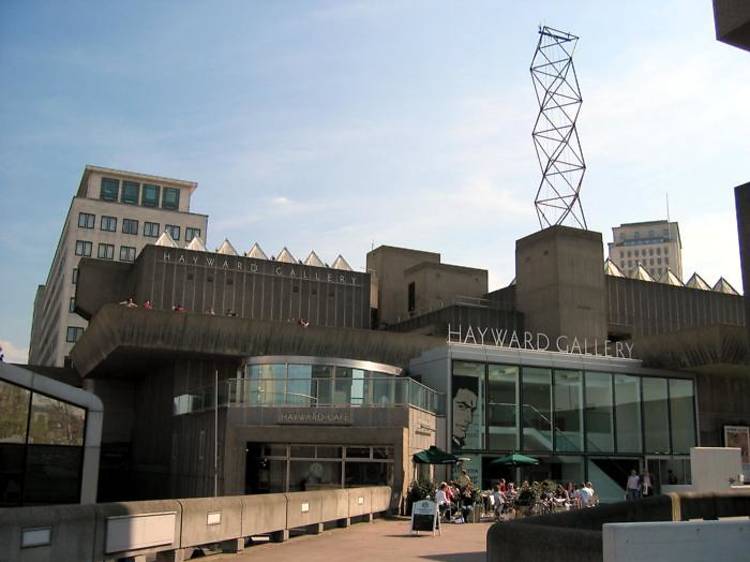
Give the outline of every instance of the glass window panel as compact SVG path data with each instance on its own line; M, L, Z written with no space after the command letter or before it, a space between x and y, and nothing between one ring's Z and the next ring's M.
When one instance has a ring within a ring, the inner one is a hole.
M365 371L358 369L352 369L351 399L351 405L363 405L366 399L365 375Z
M322 406L331 405L333 395L332 391L333 377L333 367L324 365L312 365L312 378L314 385L314 392L317 397L317 405Z
M265 456L280 457L286 457L287 453L287 446L284 444L265 444L263 448L263 453Z
M352 394L352 368L338 367L337 366L335 374L334 395L334 404L341 405L346 405L351 404Z
M137 204L139 199L140 183L124 180L122 187L121 202L131 204Z
M32 445L27 448L27 460L23 494L24 498L24 504L39 504L78 503L80 499L80 483L83 451L83 447L65 447Z
M373 447L373 459L393 459L393 455L394 451L393 447Z
M0 380L0 443L26 443L26 438L30 392L28 389Z
M26 446L20 444L0 443L0 507L19 506L22 501L22 489L26 450Z
M691 447L695 446L694 386L692 380L676 379L669 379L670 408L673 454L689 453Z
M179 241L180 239L180 226L167 224L166 226L165 224L165 231L169 233L169 234L175 241Z
M581 451L583 447L583 380L582 373L578 371L568 371L554 370L554 416L555 446L557 451Z
M201 229L197 228L186 227L185 230L185 240L186 242L190 242L194 237L200 237L201 235Z
M379 406L387 406L394 403L394 391L395 377L379 373L375 373L372 382L372 400L374 405Z
M518 450L517 388L519 368L514 366L489 365L488 370L487 397L487 422L489 426L489 448L495 450Z
M613 387L612 375L605 373L588 372L585 376L586 402L586 447L588 452L610 452L614 451Z
M254 405L283 405L285 402L286 368L286 364L267 364L263 365L250 365L250 403Z
M122 222L122 232L126 234L138 235L138 220L124 218Z
M159 236L159 223L148 222L144 222L144 230L143 234L147 237L153 237L155 238Z
M356 462L347 461L345 468L345 487L388 485L392 485L393 463L377 462Z
M341 487L341 474L342 466L341 461L331 461L314 460L310 461L290 461L290 474L289 491L305 491L327 489Z
M317 446L316 457L319 458L323 458L338 459L342 458L343 451L343 447L331 446L321 446Z
M101 183L100 199L107 201L117 201L118 197L119 187L119 180L115 179L107 178L102 178Z
M645 447L647 453L670 453L669 432L669 425L667 391L667 380L662 378L643 377L642 381L643 387L643 404Z
M462 449L483 449L484 423L484 408L483 410L485 363L480 363L453 361L453 368L451 402L452 414L452 451L456 452Z
M370 458L370 447L346 447L346 458Z
M290 457L295 458L315 458L315 446L311 445L290 445Z
M521 414L523 433L523 450L552 450L551 425L551 369L522 368L522 401Z
M143 206L154 207L158 206L159 202L160 186L151 184L144 184L142 191L142 199L141 203Z
M180 189L165 187L163 193L162 208L168 209L177 210L179 206Z
M312 366L308 365L293 365L288 365L287 386L286 403L301 406L310 406L314 402L314 398L312 394Z
M31 410L31 418L29 434L29 443L56 445L82 445L85 419L85 409L33 392Z
M621 453L638 453L642 452L641 422L640 378L634 376L624 375L614 375L615 393L615 410L617 451Z

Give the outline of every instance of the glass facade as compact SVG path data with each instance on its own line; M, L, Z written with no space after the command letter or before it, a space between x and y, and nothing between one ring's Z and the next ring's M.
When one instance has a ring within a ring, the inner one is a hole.
M272 493L329 489L376 485L393 485L394 450L392 446L381 446L359 445L351 446L248 443L246 464L247 468L246 493Z
M219 390L219 402L221 406L265 406L272 407L285 406L308 407L389 407L409 405L432 412L443 412L442 395L410 378L398 375L402 370L383 365L380 372L377 365L363 362L368 368L356 368L356 362L332 359L330 365L316 361L305 362L305 357L290 357L288 362L276 361L274 357L268 362L247 364L242 377L222 381ZM214 405L213 386L194 389L194 391L174 396L174 415L181 415L210 408Z
M0 507L61 503L78 503L80 494L86 410L71 404L0 379L0 484Z
M542 460L538 466L521 469L523 478L550 479L579 482L585 478L591 479L602 488L602 496L611 500L622 499L621 489L631 468L643 470L650 455L667 455L671 462L681 462L696 443L695 381L690 379L485 363L454 360L452 364L452 452L473 459L469 466L487 487L497 477L516 479L515 470L491 465L492 460L514 451L519 451Z

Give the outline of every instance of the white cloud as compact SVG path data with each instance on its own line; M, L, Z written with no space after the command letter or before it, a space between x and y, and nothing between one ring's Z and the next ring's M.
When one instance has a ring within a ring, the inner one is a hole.
M4 361L10 363L17 363L26 364L28 361L28 355L29 349L20 347L7 340L0 340L0 347L4 356Z

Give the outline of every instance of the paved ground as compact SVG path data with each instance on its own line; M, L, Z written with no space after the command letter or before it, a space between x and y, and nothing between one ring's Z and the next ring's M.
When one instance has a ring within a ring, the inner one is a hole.
M346 529L342 528L329 530L320 535L307 535L293 538L285 543L269 543L250 547L240 554L212 556L206 560L248 562L252 561L273 562L284 562L296 560L306 562L367 562L371 561L386 562L406 561L471 562L484 562L486 558L486 534L491 523L464 524L460 525L447 524L443 526L441 535L433 536L429 533L420 533L419 537L409 533L409 521L405 519L395 520L376 519L373 523L357 523Z

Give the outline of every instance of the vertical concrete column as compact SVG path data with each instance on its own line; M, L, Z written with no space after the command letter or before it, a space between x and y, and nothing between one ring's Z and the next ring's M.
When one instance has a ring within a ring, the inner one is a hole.
M366 515L366 521L372 523L374 519L374 514L372 513L370 513Z
M607 335L607 317L602 234L563 226L553 226L516 241L516 296L517 308L524 314L525 330L532 333L532 347L542 346L545 342L544 338L537 343L537 333L545 334L549 339L550 349L556 350L558 337L562 348L573 345L573 337L577 340L583 353L584 340L588 346L587 353L593 353L596 341L600 350Z

